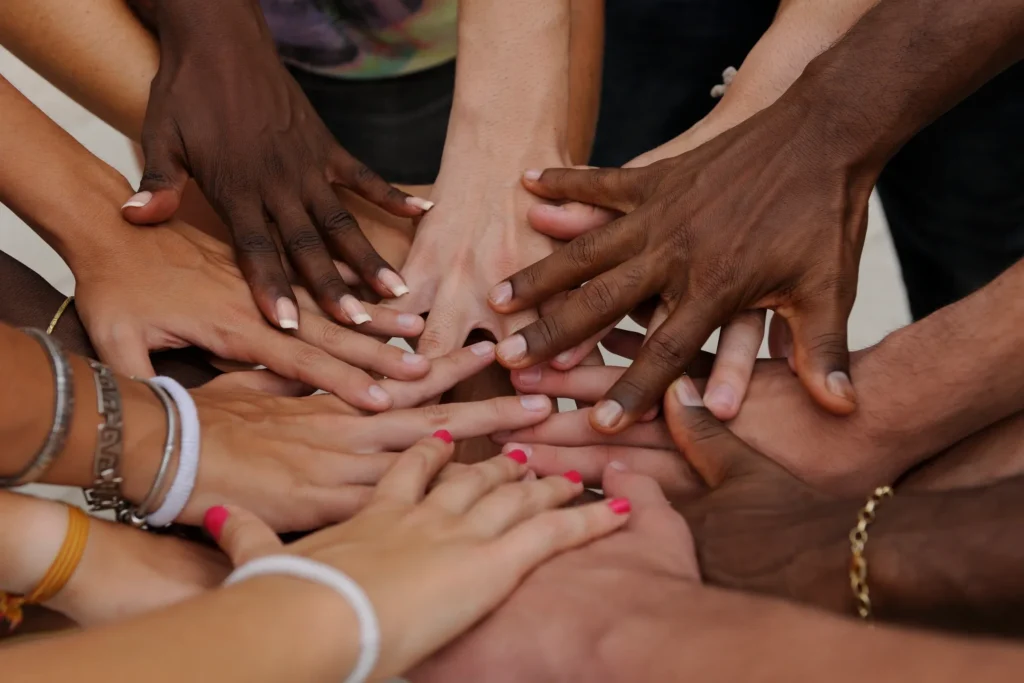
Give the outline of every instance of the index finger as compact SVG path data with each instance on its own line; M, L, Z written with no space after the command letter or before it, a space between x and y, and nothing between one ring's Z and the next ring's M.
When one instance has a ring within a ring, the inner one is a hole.
M625 212L632 211L645 200L650 168L623 169L618 168L583 169L563 168L549 168L542 172L532 170L524 172L523 183L528 190L544 198L558 200L572 200Z

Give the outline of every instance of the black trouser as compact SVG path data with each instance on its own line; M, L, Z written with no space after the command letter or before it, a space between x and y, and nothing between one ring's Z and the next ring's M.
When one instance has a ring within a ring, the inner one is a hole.
M897 250L914 318L919 318L978 289L1024 255L1024 65L1018 63L920 133L891 160L879 180L878 188ZM716 103L708 94L728 65L737 67L771 23L777 2L758 0L607 0L606 50L600 115L592 164L615 167L677 135L706 115ZM343 146L393 182L432 183L439 167L454 85L453 63L411 76L370 82L344 81L299 74L300 83Z

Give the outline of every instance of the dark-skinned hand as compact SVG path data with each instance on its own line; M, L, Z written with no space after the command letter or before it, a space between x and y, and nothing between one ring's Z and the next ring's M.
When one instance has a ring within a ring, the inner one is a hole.
M785 319L792 333L795 369L816 402L838 415L855 411L856 395L850 379L846 324L856 293L857 269L867 222L867 203L877 170L867 164L847 165L833 148L839 143L820 132L813 106L785 98L731 130L685 154L638 169L553 169L525 172L524 186L545 199L579 201L624 212L624 216L578 237L551 256L496 285L489 295L494 308L507 314L531 307L572 289L565 305L501 343L498 357L506 367L521 369L543 362L591 337L653 296L659 296L668 317L650 336L634 363L591 414L596 430L619 432L647 411L692 361L712 332L745 310L770 309Z
M159 223L173 217L188 179L192 176L231 231L237 260L264 317L282 328L294 328L299 313L282 261L278 243L323 310L341 322L359 324L369 320L366 310L341 278L332 257L347 263L380 297L402 296L408 290L395 269L380 257L336 195L333 185L345 186L396 216L420 216L430 204L397 190L340 147L280 61L257 0L180 0L156 3L151 12L160 42L160 68L153 82L141 139L146 164L139 192L124 205L125 219L137 224Z

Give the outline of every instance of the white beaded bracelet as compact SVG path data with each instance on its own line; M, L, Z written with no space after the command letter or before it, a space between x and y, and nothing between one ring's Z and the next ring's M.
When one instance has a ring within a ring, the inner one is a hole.
M190 498L196 481L200 452L200 428L196 406L189 392L176 381L168 377L161 376L152 379L151 382L167 391L176 405L181 424L179 456L177 470L173 481L160 507L145 519L150 527L161 527L169 525L182 513Z
M289 575L320 584L333 589L345 599L356 614L360 637L360 649L358 657L351 673L344 679L344 683L365 683L376 666L380 651L380 629L374 607L358 583L342 572L328 565L300 556L283 554L260 557L239 567L225 580L224 585L229 585L259 576L274 575Z

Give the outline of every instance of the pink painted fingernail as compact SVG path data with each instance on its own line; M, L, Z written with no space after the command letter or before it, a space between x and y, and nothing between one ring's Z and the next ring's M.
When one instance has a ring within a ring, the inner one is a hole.
M535 181L539 180L542 174L542 171L533 169L529 169L531 170L526 170L523 174L523 176L526 180Z
M355 325L360 325L373 320L361 303L353 295L343 295L340 300L340 306L345 313Z
M503 453L507 453L513 451L519 451L525 453L528 459L532 454L532 447L525 444L521 444L509 443L504 446L502 450Z
M400 297L410 292L409 288L398 274L388 269L382 269L377 274L378 278L388 289L395 297Z
M538 366L533 366L523 370L516 371L516 377L519 383L523 385L533 385L539 383L542 377L542 369Z
M503 454L520 464L526 464L528 460L528 456L521 450L513 450Z
M492 288L489 294L489 297L492 303L499 305L505 304L512 300L513 290L511 283L507 281L503 281Z
M572 470L563 474L564 478L575 484L582 484L582 476L578 471Z
M620 421L624 413L623 407L618 402L611 400L604 400L597 404L593 414L595 422L599 425L605 428L612 428Z
M550 408L551 402L547 396L539 395L528 395L520 397L520 402L523 408L529 411L538 412L546 410Z
M525 358L527 351L527 344L524 336L519 334L515 334L500 342L497 346L497 354L503 359L510 362L515 362Z
M275 309L280 329L298 329L298 311L294 302L290 299L286 297L281 297L276 302Z
M616 499L609 500L607 504L615 514L622 515L629 513L631 510L631 505L629 500L625 498L614 498Z
M469 347L470 351L475 355L482 357L493 356L495 349L495 343L488 341L483 341L474 344Z
M153 194L148 191L142 191L133 195L121 208L141 208L146 206L153 199Z
M420 365L427 361L426 357L422 355L411 353L404 353L402 358L402 362L407 365Z
M230 514L228 510L222 506L215 506L208 509L204 515L203 526L209 535L215 540L219 540L224 526Z
M442 429L434 432L432 436L441 440L448 444L453 443L453 437L451 433L447 430Z
M431 201L419 197L411 196L406 198L406 203L425 212L428 211L434 207L435 203Z
M373 402L380 404L391 404L391 397L380 385L371 385L367 390L367 394Z
M677 398L682 405L689 407L704 407L703 401L699 393L690 378L683 376L674 383L673 388Z

